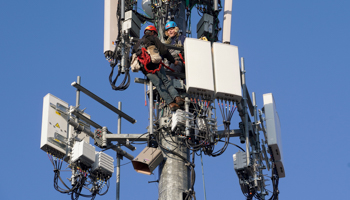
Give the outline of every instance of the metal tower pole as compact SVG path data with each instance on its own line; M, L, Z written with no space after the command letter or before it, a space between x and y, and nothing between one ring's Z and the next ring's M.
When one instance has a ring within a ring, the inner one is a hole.
M117 158L116 175L116 200L119 200L120 198L120 160L121 156L117 153ZM121 117L122 116L118 115L118 125L117 134L121 134ZM118 109L121 110L122 108L122 104L119 100L118 105ZM118 146L119 147L120 147L119 143Z
M187 148L183 145L179 144L181 142L177 136L172 136L170 132L159 132L161 140L160 141L162 146L163 146L167 149L162 151L165 158L164 162L159 166L159 196L158 200L182 200L183 198L184 192L189 190L190 184L190 172L189 168L185 164L184 160L178 156L169 152L172 151L176 153L189 160L189 152ZM174 20L184 35L186 34L186 18L185 1L182 1L179 7L179 15L176 16ZM158 31L159 33L159 37L162 41L164 38L164 30L166 21L159 20L157 24L159 25ZM168 2L159 1L163 4Z
M164 163L160 166L159 189L159 200L176 200L183 199L183 193L189 189L190 182L189 177L190 177L190 173L189 169L185 164L184 160L173 154L168 151L169 150L181 155L183 157L189 159L189 155L188 150L185 146L176 144L180 142L177 136L171 136L171 133L163 132L159 134L164 134L163 140L162 138L161 143L167 150L163 150L163 154L165 157Z

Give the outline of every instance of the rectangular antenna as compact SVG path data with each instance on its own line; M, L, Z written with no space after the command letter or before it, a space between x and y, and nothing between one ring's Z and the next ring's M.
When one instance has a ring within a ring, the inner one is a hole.
M104 100L88 90L79 84L75 82L74 81L71 85L84 93L89 96L93 99L100 103L109 109L122 117L128 121L133 124L136 123L136 120L126 114L115 107Z

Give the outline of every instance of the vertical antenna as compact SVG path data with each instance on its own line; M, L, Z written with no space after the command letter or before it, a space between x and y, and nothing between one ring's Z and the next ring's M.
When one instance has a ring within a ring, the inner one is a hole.
M223 35L222 39L223 43L228 44L230 44L231 28L232 10L232 0L225 0L224 10L223 23Z
M78 88L76 91L76 107L79 107L80 103L80 91ZM79 76L77 76L77 83L80 84L81 82L81 77Z

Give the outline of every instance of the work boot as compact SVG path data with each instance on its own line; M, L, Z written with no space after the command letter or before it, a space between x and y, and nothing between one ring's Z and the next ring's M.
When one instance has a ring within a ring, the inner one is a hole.
M178 106L183 106L184 105L184 101L180 96L176 96L178 97L175 97L176 104L180 105Z
M174 111L180 108L181 107L177 104L175 103L171 103L168 105L171 111Z

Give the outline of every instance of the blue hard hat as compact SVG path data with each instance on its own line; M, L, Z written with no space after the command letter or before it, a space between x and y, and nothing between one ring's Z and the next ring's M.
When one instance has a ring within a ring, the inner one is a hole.
M165 30L168 30L170 28L177 27L177 25L174 21L170 21L166 23Z

